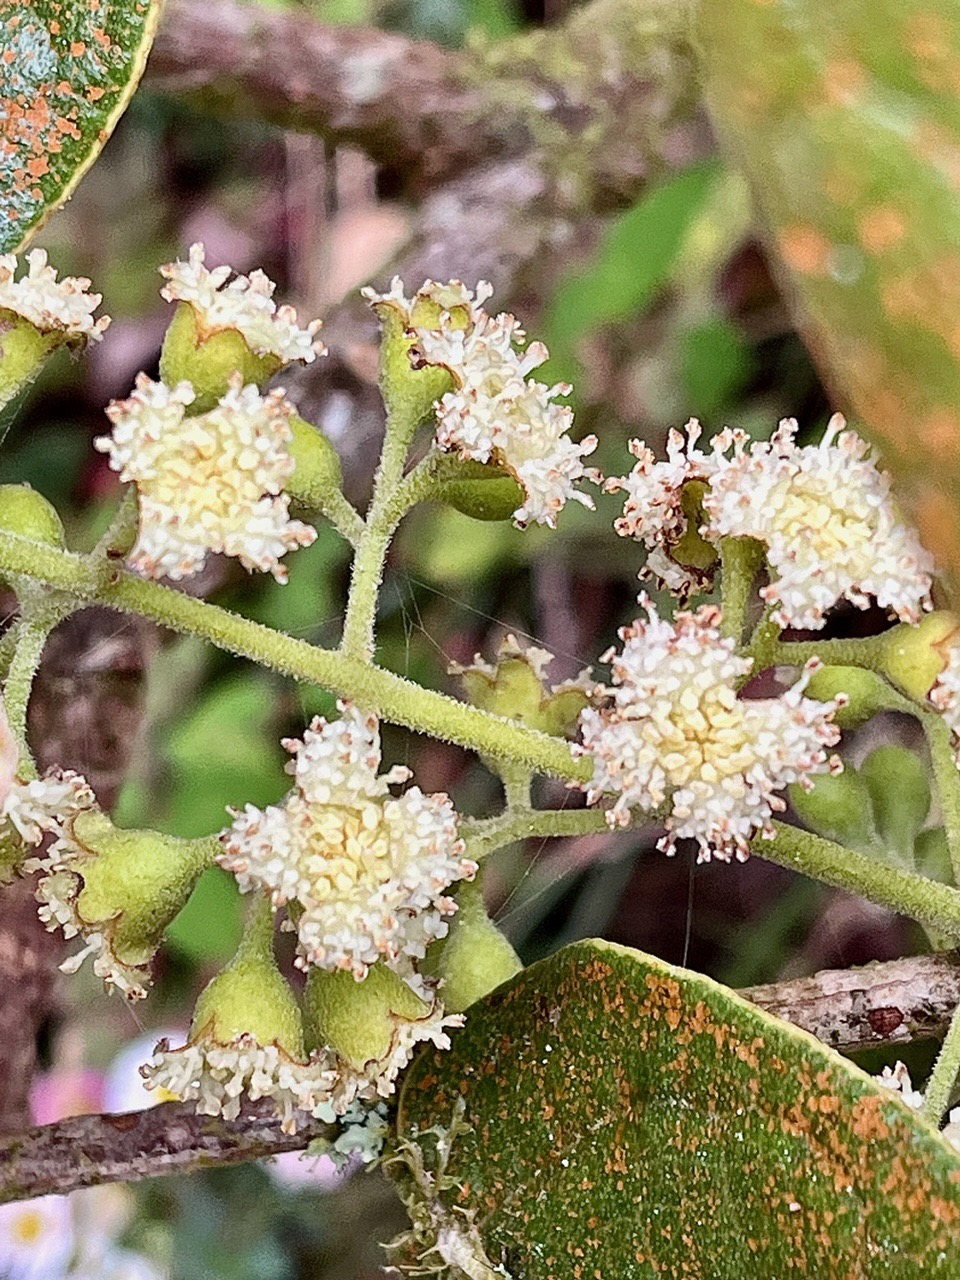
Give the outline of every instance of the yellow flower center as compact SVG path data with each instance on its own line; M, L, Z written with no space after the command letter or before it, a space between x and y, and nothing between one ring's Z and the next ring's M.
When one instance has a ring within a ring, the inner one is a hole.
M30 1247L36 1245L44 1234L45 1222L42 1213L35 1209L27 1209L18 1215L13 1224L12 1235L15 1242L19 1245Z

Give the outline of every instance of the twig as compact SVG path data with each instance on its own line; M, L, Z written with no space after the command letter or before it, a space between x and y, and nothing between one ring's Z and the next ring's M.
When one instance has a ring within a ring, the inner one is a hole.
M99 1184L195 1171L204 1167L235 1164L304 1148L314 1139L336 1135L335 1127L312 1119L294 1135L283 1133L270 1103L250 1104L234 1122L197 1115L192 1104L167 1103L142 1111L119 1115L89 1115L70 1118L0 1140L0 1202L53 1193L63 1193Z
M745 989L740 994L767 1011L806 1030L835 1049L846 1052L883 1045L895 1045L944 1036L954 1010L960 1002L960 953L950 952L934 955L918 956L846 970L827 970L803 979Z
M487 49L477 45L458 52L377 30L323 25L301 10L274 11L232 0L176 0L168 6L148 67L149 84L230 116L255 115L290 129L317 132L333 143L358 147L421 190L497 157L522 154L540 146L579 174L580 185L608 191L635 190L665 155L682 164L674 126L701 120L692 56L686 43L686 8L672 0L595 0L558 27L532 32Z

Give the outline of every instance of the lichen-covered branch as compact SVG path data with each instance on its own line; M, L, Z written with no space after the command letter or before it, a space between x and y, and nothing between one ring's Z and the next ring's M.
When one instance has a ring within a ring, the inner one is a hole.
M271 1102L248 1105L235 1122L197 1115L192 1104L165 1103L146 1110L120 1115L90 1115L74 1117L0 1140L0 1202L53 1193L63 1193L94 1185L195 1171L207 1167L241 1163L306 1147L314 1138L335 1137L335 1127L310 1119L293 1135L282 1132Z
M291 129L317 132L336 144L358 146L378 162L406 176L412 187L428 187L495 157L521 154L539 146L565 168L575 165L591 188L629 193L667 153L677 154L677 134L694 122L703 139L692 60L686 41L686 10L674 0L594 0L558 28L528 33L487 49L476 45L460 53L378 30L325 26L300 10L270 11L234 0L175 0L169 6L150 60L149 83L224 114L258 116Z
M823 1042L843 1052L941 1037L946 1032L953 1012L960 1002L960 952L912 957L845 970L828 970L797 980L745 989L740 994L761 1008L810 1032Z

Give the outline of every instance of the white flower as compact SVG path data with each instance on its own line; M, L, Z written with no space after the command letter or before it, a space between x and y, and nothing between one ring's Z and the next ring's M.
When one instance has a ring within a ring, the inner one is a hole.
M148 1090L140 1071L140 1067L146 1057L150 1056L159 1039L168 1040L183 1038L179 1030L171 1027L159 1031L155 1030L145 1032L123 1046L114 1056L107 1070L104 1083L103 1110L112 1114L118 1114L145 1109L159 1102L176 1100L176 1095L156 1089Z
M79 915L77 901L83 886L82 879L73 871L55 861L45 861L39 864L46 872L38 882L36 890L39 918L50 932L61 929L66 940L81 936L84 944L81 950L64 960L59 967L61 972L72 975L78 971L88 956L93 957L93 972L109 988L114 987L130 1001L146 998L150 972L147 966L125 964L114 952L110 930L93 927Z
M594 756L594 776L588 788L588 802L595 803L610 792L617 800L607 816L611 825L627 825L632 807L652 810L667 805L666 834L658 846L671 854L679 838L697 839L700 860L748 858L750 839L758 833L772 838L771 815L787 806L777 793L793 782L809 785L809 775L840 767L838 761L827 759L824 748L836 744L840 731L830 722L837 703L820 703L801 696L812 667L782 697L757 700L739 699L736 691L751 669L751 660L736 656L734 642L720 636L720 611L713 605L678 615L673 624L659 618L650 600L639 597L649 617L622 629L623 652L603 655L612 660L612 688L597 688L605 703L581 712L582 753Z
M276 1043L262 1045L250 1034L240 1035L227 1044L220 1044L202 1032L179 1049L171 1049L166 1039L159 1041L151 1061L141 1069L148 1088L164 1090L182 1100L196 1100L198 1113L233 1120L239 1115L242 1099L272 1099L284 1132L295 1132L298 1111L310 1112L330 1099L337 1084L336 1075L323 1055L318 1060L298 1061Z
M112 435L95 439L95 447L109 455L110 466L125 480L137 483L141 527L128 561L146 576L178 579L199 572L209 551L235 556L249 570L269 571L281 582L288 573L279 558L294 548L309 545L316 537L315 529L289 518L289 497L282 491L295 466L286 446L292 437L289 419L292 410L279 390L262 397L255 386L242 386L239 374L213 411L188 417L185 409L196 398L188 382L170 388L141 374L129 399L111 404L106 412L114 425Z
M54 770L44 777L23 782L14 780L3 802L0 812L4 821L11 825L27 845L39 845L46 834L61 831L64 823L75 813L93 806L95 802L93 791L83 777L69 770Z
M91 281L81 277L66 277L58 281L56 271L48 265L46 250L33 249L26 256L28 271L18 280L14 279L19 261L14 254L0 255L0 311L12 311L45 333L62 332L67 340L100 340L110 321L106 315L94 321L93 314L101 301L101 295L87 292Z
M295 900L303 910L297 921L301 965L351 969L359 980L380 957L399 964L402 958L422 957L428 943L447 934L445 918L457 909L445 891L452 883L475 875L476 864L465 858L456 813L445 794L426 795L414 786L398 798L390 795L389 785L407 780L410 771L400 766L379 777L380 751L377 719L341 702L342 719L329 723L317 717L301 740L287 740L284 744L296 757L287 767L296 782L283 804L260 811L251 806L236 814L233 826L222 835L221 865L236 875L243 891L262 885L278 907Z
M834 414L819 445L799 447L795 442L796 420L784 419L769 442L753 442L747 449L742 438L734 440L733 458L722 457L716 441L717 465L702 503L708 516L707 537L746 536L764 543L774 578L761 594L777 606L774 618L778 625L809 629L822 628L826 612L844 598L858 608L867 608L871 597L905 621L917 623L922 611L930 608L933 562L913 532L901 523L892 498L890 476L879 470L869 447Z
M628 476L608 478L604 487L607 492L622 490L627 493L623 515L614 524L617 534L641 540L649 555L642 574L655 577L682 599L706 585L710 575L697 572L693 567L677 563L669 554L687 531L688 515L683 506L684 487L692 481L707 482L716 467L716 455L704 453L695 447L702 430L698 420L690 419L685 427L686 436L671 428L667 441L667 459L661 462L641 440L630 440L629 449L638 461Z
M210 270L204 266L205 247L198 242L190 247L188 262L172 262L161 267L160 272L168 282L160 292L165 300L187 303L193 307L200 327L206 334L234 328L241 333L252 351L260 355L274 355L284 363L299 361L309 363L327 351L316 335L321 326L321 320L314 320L305 329L298 327L296 311L290 306L277 306L273 296L276 286L261 270L255 270L249 277L240 275L227 284L232 271L230 267L223 266Z
M394 1094L397 1077L410 1061L418 1045L428 1042L443 1051L450 1047L450 1040L446 1032L448 1028L457 1028L464 1025L465 1018L463 1014L445 1015L440 1001L433 993L420 988L428 996L427 1009L423 1017L417 1019L396 1017L391 1044L385 1056L366 1062L363 1071L352 1071L340 1065L341 1082L349 1081L349 1086L360 1099L387 1098Z
M941 1136L945 1139L955 1148L960 1150L960 1107L950 1109L947 1119L947 1123L942 1131Z
M908 1068L898 1060L892 1069L888 1066L884 1067L880 1076L875 1078L882 1086L900 1094L907 1106L914 1110L921 1110L924 1100L923 1092L914 1089L912 1083Z
M581 480L599 481L598 472L583 466L583 458L594 451L597 441L593 435L576 444L567 434L574 420L571 408L554 403L556 397L570 394L566 383L551 387L528 378L529 373L545 361L549 352L541 342L519 348L526 335L513 315L489 316L481 305L492 293L490 285L480 281L474 294L458 280L443 284L428 280L412 299L406 298L401 280L395 278L387 295L364 291L373 305L392 304L415 339L422 362L448 369L456 386L438 401L436 443L439 449L458 454L462 459L499 465L513 475L524 492L524 502L513 515L520 527L531 521L554 526L561 509L570 498L592 508L592 499L574 486Z
M0 1275L6 1280L53 1280L66 1271L75 1247L75 1241L70 1204L65 1197L50 1195L30 1200L0 1205Z

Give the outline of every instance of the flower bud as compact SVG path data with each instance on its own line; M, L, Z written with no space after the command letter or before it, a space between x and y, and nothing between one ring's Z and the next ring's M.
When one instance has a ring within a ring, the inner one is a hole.
M82 346L88 339L99 340L109 323L108 317L93 320L93 314L101 300L100 295L87 292L90 281L84 278L66 277L58 282L56 273L47 263L45 250L33 250L26 255L27 273L15 280L19 260L12 254L0 255L0 405L6 404L17 392L31 381L49 354L61 345Z
M928 815L931 802L931 788L926 764L912 751L899 745L892 744L875 748L860 765L859 775L868 790L877 830L886 848L913 868L916 838Z
M458 910L447 937L434 945L428 953L427 964L430 975L442 980L442 990L445 1006L453 1013L462 1012L520 971L523 966L515 950L487 914L481 884L476 881L462 885L457 895Z
M336 1079L327 1062L308 1059L304 1051L302 1021L293 992L277 969L273 953L273 917L268 901L256 900L243 940L233 960L208 984L197 1001L189 1039L183 1047L171 1050L167 1041L161 1040L150 1063L141 1070L148 1088L163 1089L181 1099L196 1099L198 1113L236 1119L242 1097L271 1099L285 1132L295 1132L298 1111L311 1112L318 1106L328 1106Z
M822 774L810 779L812 785L808 790L798 784L790 785L789 795L792 806L799 817L815 833L850 848L863 852L877 848L877 836L873 825L870 795L865 783L852 767L848 766L839 774Z
M162 381L173 387L182 382L191 383L196 394L191 413L208 412L224 396L239 372L241 384L261 386L282 367L294 361L310 363L326 351L316 335L321 323L317 319L304 328L298 326L296 313L290 306L278 306L273 299L275 284L259 270L227 282L232 272L225 265L211 270L204 265L205 252L202 243L191 246L187 262L168 263L159 269L166 282L160 296L179 305L165 337L160 364Z
M884 672L893 683L916 701L923 703L937 679L946 668L949 644L960 628L960 620L955 614L945 611L938 611L924 615L917 625L902 623L887 631L882 638Z
M468 517L484 521L501 521L510 519L523 500L523 492L516 480L508 471L492 463L485 464L469 460L451 460L450 477L445 479L437 494L439 499Z
M60 548L65 547L65 536L62 522L56 510L44 496L25 483L0 485L0 530L16 534L36 542Z
M477 655L471 665L450 664L449 672L460 676L469 701L474 705L493 714L519 720L530 727L555 736L562 736L573 732L579 715L588 702L588 692L584 676L550 687L545 684L545 669L554 658L549 652L532 645L523 646L514 635L507 635L500 645L494 663L487 663Z
M150 978L150 966L168 926L186 903L202 871L213 862L214 847L211 842L178 839L152 831L118 830L100 810L91 807L66 818L60 834L40 864L44 874L37 887L40 917L50 930L60 927L68 939L81 934L88 945L62 965L65 972L75 972L88 954L94 954L94 972L132 1000L144 997Z
M425 983L420 985L427 998L422 998L394 971L381 961L369 969L365 978L358 981L346 970L332 971L311 967L304 992L304 1017L307 1040L315 1055L325 1051L334 1054L337 1062L338 1089L369 1100L373 1096L389 1097L393 1093L397 1076L409 1062L417 1044L428 1040L440 1049L450 1047L444 1028L462 1025L462 1018L444 1016L443 1008Z
M289 419L292 437L287 450L295 465L285 487L291 497L311 511L323 510L331 492L340 489L342 484L342 468L338 453L322 432L294 412Z
M807 696L822 702L836 701L839 695L846 695L847 702L839 701L833 721L845 730L856 729L879 712L890 709L902 709L901 699L885 680L875 672L858 667L829 665L820 667L812 673L805 691Z
M172 386L185 381L192 385L196 393L190 413L205 412L213 408L229 388L231 375L240 372L244 385L255 385L261 388L285 364L281 357L272 353L258 354L251 350L242 333L237 328L205 332L200 316L189 303L179 303L165 335L160 356L160 373L162 381Z
M435 403L453 386L453 378L445 368L418 363L417 368L412 361L416 346L415 336L409 332L412 322L412 311L425 303L419 294L412 304L404 297L401 283L395 280L390 293L381 296L367 289L363 293L377 314L381 324L380 383L381 393L390 418L405 425L410 435L423 423L433 420Z

